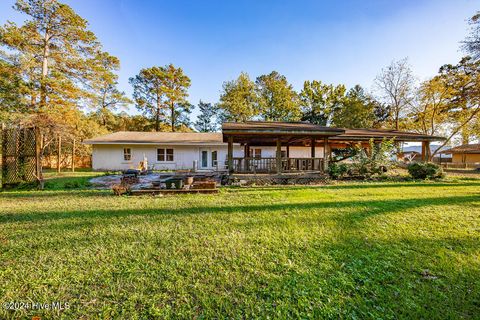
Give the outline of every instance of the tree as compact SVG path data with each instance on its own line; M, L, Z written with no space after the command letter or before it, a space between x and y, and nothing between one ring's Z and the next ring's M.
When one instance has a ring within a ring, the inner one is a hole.
M440 70L439 80L443 82L443 86L449 88L448 101L446 102L449 106L448 117L444 122L450 124L451 129L447 138L442 144L431 156L431 158L456 135L461 134L463 139L463 143L468 143L468 140L471 135L478 135L478 133L472 132L471 129L474 128L480 116L480 60L475 60L470 57L466 57L461 59L457 65L443 65Z
M14 65L12 65L4 61L0 60L0 122L13 120L12 118L18 117L20 113L26 112L26 103L23 95L28 88L26 88L24 83L19 75L18 68Z
M236 80L224 82L223 85L223 89L220 98L219 107L221 111L221 119L227 121L244 122L253 119L259 115L259 112L257 104L257 97L255 91L255 85L249 78L248 74L242 72Z
M444 127L447 120L452 105L449 102L452 96L452 89L449 87L441 76L436 76L429 80L422 83L419 88L418 93L418 102L413 105L410 117L412 120L412 127L416 130L428 135L433 135L438 134L442 127Z
M394 61L387 67L381 70L381 73L375 78L375 85L381 98L390 108L392 112L392 118L393 126L397 131L400 127L400 123L401 119L405 114L408 108L411 104L413 100L414 84L414 78L407 58L398 61Z
M301 113L299 106L297 93L293 89L293 88L287 81L286 77L273 70L270 74L257 77L256 82L256 90L258 98L258 108L260 111L260 117L266 121L295 121L299 120Z
M470 34L467 37L463 43L462 48L476 60L480 59L480 11L477 11L475 15L471 18L469 22L471 26Z
M164 67L153 67L140 70L139 74L129 80L134 90L133 96L136 103L137 108L143 112L146 116L152 117L155 124L155 131L160 131L161 123L168 123L172 132L181 126L187 124L187 119L184 115L189 113L191 107L186 98L188 95L187 91L190 84L190 79L184 75L182 68L176 68L171 64Z
M128 98L126 97L124 92L117 89L118 81L118 76L116 73L120 68L120 63L119 59L104 52L99 52L95 60L97 63L93 66L96 70L98 81L93 82L92 107L96 110L102 121L101 122L103 126L107 126L107 120L112 110L115 110L119 107L124 107L133 102Z
M361 86L357 85L349 90L345 97L340 107L334 112L332 121L334 126L338 127L355 128L371 128L375 121L375 115L374 110L376 106L375 102L364 90Z
M218 106L211 103L205 103L200 100L198 106L200 113L194 125L196 129L200 132L213 132L217 131L218 127L217 122L218 124Z
M191 105L186 99L188 96L188 90L191 82L189 77L184 74L182 68L176 68L171 64L163 68L164 75L163 80L163 87L165 98L165 103L169 108L169 112L165 117L170 124L172 132L176 131L177 127L180 127L181 125L188 126L188 117L185 116L191 112Z
M87 98L89 83L95 79L95 73L91 66L95 64L96 57L101 48L94 34L87 29L88 23L74 12L70 7L55 0L17 0L14 9L31 17L22 27L10 22L0 28L0 39L2 45L7 47L14 57L20 57L22 77L30 89L29 93L32 110L47 111L49 106L75 105L79 101Z
M0 44L4 49L0 54L0 60L14 67L15 75L21 79L22 91L22 102L26 108L22 110L25 114L20 123L37 126L41 129L43 140L41 154L42 156L49 143L59 135L68 136L76 135L80 141L84 133L93 131L79 130L80 124L84 117L80 108L88 103L94 94L92 90L99 78L99 71L102 66L98 59L103 49L94 34L88 29L88 22L75 13L69 6L54 0L18 0L13 8L29 17L21 27L11 21L0 27Z
M302 121L308 121L308 122L324 126L330 125L331 123L334 112L343 102L346 90L345 86L341 85L336 86L323 84L321 81L314 80L312 81L305 81L302 91L300 93L300 103L302 114Z

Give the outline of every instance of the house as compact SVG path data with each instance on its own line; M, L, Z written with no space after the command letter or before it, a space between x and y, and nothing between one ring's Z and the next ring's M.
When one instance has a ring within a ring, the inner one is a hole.
M444 138L415 133L392 130L331 128L303 122L283 122L250 121L242 123L223 123L222 133L137 132L116 132L84 141L93 147L92 164L93 170L124 170L138 167L141 161L148 160L148 167L157 170L197 170L201 171L226 170L231 173L269 173L292 172L323 172L326 168L334 150L359 145L368 149L370 138L379 143L385 138L395 138L395 142L410 141L422 142L423 150L427 150L431 141L438 141ZM422 159L426 159L426 154L422 154Z
M459 146L440 152L446 154L452 154L452 163L480 163L480 144L466 144Z

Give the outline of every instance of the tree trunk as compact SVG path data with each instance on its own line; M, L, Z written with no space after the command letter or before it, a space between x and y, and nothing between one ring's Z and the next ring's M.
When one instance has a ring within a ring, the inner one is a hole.
M172 101L171 106L171 128L172 132L175 132L175 111L174 104Z
M43 54L42 61L42 69L41 86L40 90L41 90L40 96L41 96L40 102L41 108L45 108L47 103L47 90L45 82L48 75L48 69L49 47L49 38L48 29L45 33L44 40Z
M61 142L61 137L62 136L58 135L57 156L57 173L60 173L61 171L61 146L62 140Z

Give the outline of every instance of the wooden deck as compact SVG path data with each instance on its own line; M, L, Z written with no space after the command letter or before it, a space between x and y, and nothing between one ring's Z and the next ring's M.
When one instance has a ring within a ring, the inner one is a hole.
M219 189L142 189L138 190L132 190L129 194L134 196L143 195L157 195L161 194L164 195L187 194L214 194L219 192Z

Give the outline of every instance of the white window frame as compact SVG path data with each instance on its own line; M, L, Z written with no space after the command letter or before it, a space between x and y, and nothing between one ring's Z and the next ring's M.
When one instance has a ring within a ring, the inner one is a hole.
M157 148L157 162L161 162L161 163L165 162L170 163L175 161L175 152L174 148L171 148L163 147L161 148ZM163 155L163 159L165 160L160 160L160 155ZM169 155L168 150L172 150L172 153L170 154ZM171 160L168 160L168 156L171 156ZM163 152L160 152L160 150L163 150Z
M124 147L123 150L123 161L128 162L132 161L132 149L129 147ZM128 151L128 152L125 151L129 150ZM127 158L128 156L128 160Z

